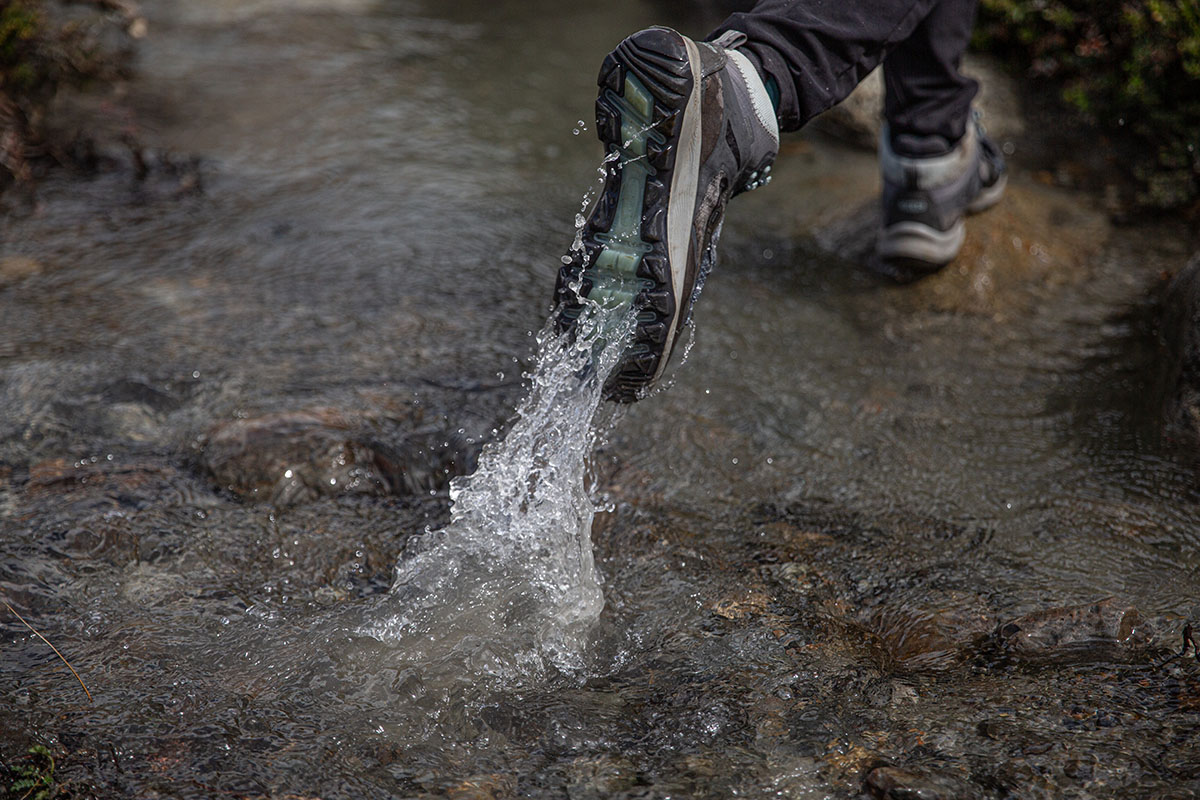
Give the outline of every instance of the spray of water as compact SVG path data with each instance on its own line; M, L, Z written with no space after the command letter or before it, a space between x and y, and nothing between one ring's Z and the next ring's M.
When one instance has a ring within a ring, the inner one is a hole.
M426 680L439 664L455 675L491 676L507 683L543 677L551 667L569 673L583 669L587 632L603 608L603 596L594 563L590 532L596 506L587 489L587 463L599 433L594 421L600 404L602 385L617 363L635 326L634 310L606 308L584 299L584 308L569 335L558 334L549 322L538 336L538 353L529 391L518 410L516 422L504 439L486 446L474 474L451 481L451 521L445 529L425 534L399 562L389 598L373 610L359 632L396 645L409 663L419 664ZM621 156L615 148L597 168L598 180L584 196L575 219L575 236L563 263L583 249L585 214L606 174L609 164Z
M397 644L406 659L429 667L450 662L476 675L512 680L541 677L550 666L566 672L581 669L586 632L602 610L603 597L593 561L590 531L596 507L587 490L587 462L598 432L593 420L600 404L602 382L615 366L633 328L632 313L586 307L571 336L556 334L550 324L539 335L539 352L529 391L507 436L485 448L475 473L451 482L451 521L444 529L421 536L416 547L399 561L391 594L362 630L370 636Z

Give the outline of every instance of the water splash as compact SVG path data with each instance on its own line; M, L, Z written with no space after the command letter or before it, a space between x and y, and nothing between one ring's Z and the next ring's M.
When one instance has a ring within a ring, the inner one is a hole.
M415 549L399 560L391 593L362 630L378 640L396 643L405 659L425 665L450 664L477 676L493 676L509 682L545 676L551 666L564 672L582 669L586 633L603 608L603 597L593 559L590 532L596 507L587 489L588 458L599 434L594 419L600 404L603 379L613 370L634 326L634 314L588 304L574 328L575 336L558 335L550 324L538 335L539 351L528 394L519 407L517 421L505 438L486 447L475 472L451 483L451 521L445 528L420 537Z
M359 631L379 640L398 644L403 655L427 673L432 663L450 667L451 673L494 677L508 683L543 677L551 667L568 673L583 669L587 631L603 609L603 596L593 558L590 532L596 506L587 490L587 461L599 433L594 423L605 380L615 367L633 332L636 316L632 309L607 309L583 297L583 309L569 335L560 335L550 321L538 336L538 354L529 392L518 409L516 423L504 439L485 448L474 474L451 481L451 522L444 529L424 535L398 563L391 594ZM582 251L587 210L621 150L614 147L597 168L597 181L585 194L575 218L575 235L563 262Z

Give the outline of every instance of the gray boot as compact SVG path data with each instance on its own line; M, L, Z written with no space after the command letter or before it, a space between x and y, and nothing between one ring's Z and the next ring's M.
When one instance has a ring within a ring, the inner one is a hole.
M1007 177L1003 156L983 131L978 119L974 119L957 145L944 155L916 158L900 156L893 151L886 126L881 137L880 160L883 179L883 225L877 241L876 252L881 270L900 280L910 280L938 270L958 256L965 236L964 215L985 210L998 202L1005 188Z

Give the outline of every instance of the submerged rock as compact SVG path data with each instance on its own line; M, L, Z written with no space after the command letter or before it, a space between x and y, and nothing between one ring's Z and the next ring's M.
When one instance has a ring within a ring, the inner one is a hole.
M515 781L512 776L499 773L474 776L457 782L445 788L445 797L449 800L496 800L500 798L513 796L514 785Z
M880 800L964 800L975 797L977 793L957 780L942 776L936 776L892 766L881 766L872 770L866 777L865 788L870 797Z
M1175 277L1169 286L1161 330L1166 350L1165 366L1166 380L1164 411L1167 424L1189 442L1200 442L1200 253L1197 253Z
M1109 660L1127 660L1144 653L1151 644L1153 628L1137 609L1126 605L1112 597L1095 603L1047 609L1026 615L1000 625L996 632L1005 653L1019 660L1037 663L1081 663Z
M878 610L866 621L867 627L875 633L897 666L906 669L944 669L954 666L974 652L977 646L986 640L996 621L979 597L968 593L947 593L941 605L927 608L898 607L886 606Z
M474 447L441 429L421 427L386 442L379 432L380 421L368 413L345 412L324 407L266 415L217 425L204 439L202 465L222 487L245 498L265 499L279 506L290 506L325 496L346 493L375 495L419 493L444 489L451 477L469 471L474 461Z
M630 790L636 784L637 774L635 766L629 759L618 755L601 754L577 757L567 766L567 797L571 800L602 800Z
M20 256L7 256L0 259L0 290L26 279L40 274L44 271L43 265L33 259Z

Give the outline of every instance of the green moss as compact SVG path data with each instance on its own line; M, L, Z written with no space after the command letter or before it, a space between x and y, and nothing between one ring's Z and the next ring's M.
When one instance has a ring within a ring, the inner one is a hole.
M9 793L24 800L48 800L56 794L55 761L49 749L41 745L33 745L27 752L25 758L12 769L12 782L9 787Z
M37 83L39 72L35 65L37 42L40 31L40 19L34 10L19 2L14 2L4 7L0 14L0 88L27 91Z
M1135 154L1129 169L1142 186L1138 201L1157 207L1178 207L1200 200L1200 91L1200 0L1124 0L1120 3L1096 3L1091 0L981 0L977 43L1025 68L1035 79L1056 85L1065 104L1096 126L1132 143Z

